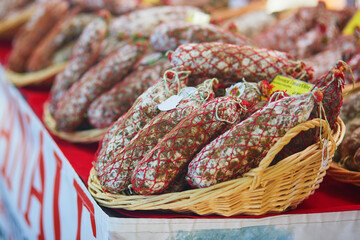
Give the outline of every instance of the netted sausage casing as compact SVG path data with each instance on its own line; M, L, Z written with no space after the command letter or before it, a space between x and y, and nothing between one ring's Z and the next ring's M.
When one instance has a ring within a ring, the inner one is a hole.
M188 167L187 179L190 185L199 188L207 187L231 179L240 177L252 168L255 168L270 149L288 130L300 123L305 122L308 118L314 106L314 99L311 93L302 95L298 95L287 97L271 103L253 114L248 118L235 126L217 138L201 150L190 163Z
M188 95L183 98L177 107L171 110L161 112L156 116L138 132L138 133L112 160L110 164L106 165L104 172L99 178L103 187L109 191L114 192L119 192L128 188L132 171L140 160L157 145L157 143L179 123L183 119L189 115L205 102L214 98L213 83L201 84L195 92Z
M183 120L162 139L139 163L133 171L131 182L133 188L136 193L146 195L160 193L167 189L186 166L193 157L199 150L216 137L228 129L231 124L239 120L242 109L240 104L232 97L221 97L210 101L203 105Z
M272 50L245 45L240 46L231 44L219 43L213 42L211 43L190 43L179 46L173 53L169 55L170 60L173 67L191 71L191 77L197 78L201 77L216 78L226 81L242 80L244 77L246 81L255 82L263 80L272 81L276 75L282 75L307 81L312 79L313 73L312 69L306 66L305 62L290 60L286 53Z

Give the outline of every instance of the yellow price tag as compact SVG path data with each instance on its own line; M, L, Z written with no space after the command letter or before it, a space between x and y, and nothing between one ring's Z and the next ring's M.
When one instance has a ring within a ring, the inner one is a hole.
M350 20L344 28L342 33L345 35L352 35L354 32L356 26L360 26L360 10L358 10Z
M195 12L190 12L186 17L186 22L192 23L193 24L202 25L209 24L210 22L210 15L205 13L194 11Z
M308 92L312 89L313 85L302 81L293 79L286 77L278 75L274 79L271 84L272 88L272 92L279 91L286 91L288 94L293 95L297 95L302 94Z

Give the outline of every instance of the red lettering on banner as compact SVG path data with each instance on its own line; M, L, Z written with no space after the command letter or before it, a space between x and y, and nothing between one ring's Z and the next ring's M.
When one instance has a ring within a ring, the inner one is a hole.
M21 176L19 188L18 207L21 208L21 202L23 198L23 194L24 190L23 188L24 184L25 173L29 161L27 161L28 157L28 150L34 150L31 141L31 134L29 134L29 130L26 131L25 125L26 126L30 127L30 123L31 119L29 115L25 113L24 114L20 114L19 118L20 120L20 127L21 129L23 142L20 141L20 145L22 143L23 146L21 154L22 154L21 160L21 164L17 167L21 166ZM12 170L15 171L15 168Z
M26 211L24 216L26 221L29 226L31 226L30 220L29 219L29 215L31 202L33 198L31 197L34 197L39 201L40 205L40 222L39 224L40 228L40 232L38 238L39 239L44 239L43 219L44 199L45 176L44 167L43 145L43 132L40 131L40 145L38 161L35 165L32 172L31 180L31 184L30 191L28 199ZM37 190L34 185L35 176L37 167L39 167L40 176L41 188L40 190Z
M56 169L54 185L53 202L53 207L54 225L54 229L55 239L61 239L61 228L60 223L59 204L59 196L61 175L62 161L55 151L54 154L56 161Z
M89 211L93 235L96 239L96 228L94 212L94 207L92 203L76 181L74 178L73 183L73 184L77 193L77 197L78 217L78 222L77 235L76 239L78 240L82 239L80 238L81 226L82 210L84 206L88 211Z
M1 133L0 131L1 136L5 137L6 144L4 156L4 162L1 168L1 172L9 190L13 189L12 188L11 181L11 177L7 175L6 169L8 168L9 163L10 159L11 143L11 132L13 132L14 128L14 123L15 121L13 112L13 108L10 107L10 105L8 105L8 113L9 113L7 122L11 122L10 123L8 131L5 131L5 129L1 129ZM2 116L5 118L5 115Z

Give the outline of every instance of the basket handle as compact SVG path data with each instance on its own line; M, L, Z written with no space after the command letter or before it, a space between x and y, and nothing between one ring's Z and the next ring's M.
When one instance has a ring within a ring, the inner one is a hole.
M269 166L274 158L282 149L287 144L302 131L306 131L313 128L322 126L323 130L323 139L328 137L331 142L332 146L336 146L335 141L331 134L327 136L329 126L328 125L325 120L319 119L321 118L316 118L300 124L292 128L282 137L280 139L269 151L265 157L260 162L258 167L247 173L245 175L249 177L253 177L253 181L250 189L254 189L258 187L261 183L261 177L266 168ZM334 154L336 148L332 147L329 156Z

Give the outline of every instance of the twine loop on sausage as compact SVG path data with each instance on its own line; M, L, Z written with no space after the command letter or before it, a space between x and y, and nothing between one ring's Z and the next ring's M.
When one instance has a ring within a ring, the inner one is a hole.
M241 98L246 90L255 90L259 96L261 96L263 95L260 90L259 87L260 89L261 82L257 83L250 83L245 80L245 78L242 78L241 82L239 82L227 88L226 89L226 95L229 96L233 96L237 98ZM235 95L237 94L235 93L240 92L238 96ZM237 91L236 92L232 92L235 91ZM241 87L238 86L240 85Z
M200 95L201 101L205 102L209 99L211 94L210 93L210 89L212 89L214 85L214 84L218 84L219 82L217 78L211 78L213 79L208 79L204 81L204 82L198 89L198 90L200 93Z
M269 99L268 103L274 102L285 97L286 97L288 96L284 93L286 92L280 91L276 91L278 92L274 92Z
M261 97L263 95L261 91L260 92L261 81L255 84L248 84L248 88L250 89L254 89ZM245 83L250 83L246 81L245 78L242 78L242 82Z
M329 157L329 148L328 144L330 141L331 128L326 116L326 112L325 110L321 99L319 103L319 117L320 121L319 126L320 130L319 131L319 137L320 147L322 150L322 160L321 169L325 168L327 164ZM326 125L327 132L326 138L324 141L322 136L323 132L323 125L322 120L324 120ZM319 98L316 94L319 90L316 86L312 92L311 91L312 96L315 100Z
M308 76L308 74L305 63L301 61L297 61L299 62L295 62L295 68L291 69L293 72L297 72L298 74L296 75L296 79L298 79L302 80ZM292 75L294 74L292 73L291 73Z
M180 91L180 85L181 87L180 81L185 79L188 77L191 72L189 71L175 71L174 69L170 69L166 71L165 72L163 75L163 79L165 82L165 88L167 92L171 92L169 90L168 83L169 83L173 82L177 84L178 90L177 92L179 93Z
M233 121L227 120L229 119L224 119L220 118L218 113L219 109L219 105L222 104L222 103L218 104L217 104L215 108L215 116L218 121L227 122L225 123L233 124L238 120L239 114L236 115ZM230 100L225 103L233 103L238 104L242 111L247 111L247 109L244 105L242 100L238 99L239 100Z
M347 92L343 95L348 95L353 89L355 85L355 78L352 70L350 66L345 62L341 60L339 60L336 64L336 65L340 65L341 63L341 66L337 66L337 69L333 71L339 71L343 73L344 75L344 71L349 71L349 72L351 76L352 84L352 88ZM329 83L329 84L336 79L338 80L338 87L342 87L344 86L344 82L339 79L336 78L338 78L334 72L333 74L333 78Z

